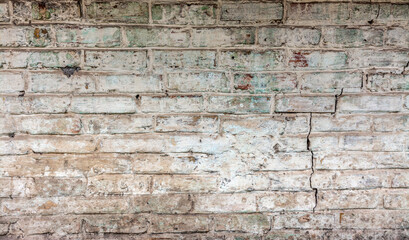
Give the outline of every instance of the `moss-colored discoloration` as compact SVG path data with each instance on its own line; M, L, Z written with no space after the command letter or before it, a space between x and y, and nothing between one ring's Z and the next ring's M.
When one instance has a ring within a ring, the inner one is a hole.
M87 9L87 14L88 18L106 22L118 22L141 23L149 23L148 3L144 2L124 2L114 1L112 2L93 2Z

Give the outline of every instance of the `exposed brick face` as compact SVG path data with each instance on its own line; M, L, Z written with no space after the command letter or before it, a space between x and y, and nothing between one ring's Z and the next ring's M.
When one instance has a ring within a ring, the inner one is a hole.
M409 239L409 0L208 0L204 1L166 0L0 0L0 239L262 239Z

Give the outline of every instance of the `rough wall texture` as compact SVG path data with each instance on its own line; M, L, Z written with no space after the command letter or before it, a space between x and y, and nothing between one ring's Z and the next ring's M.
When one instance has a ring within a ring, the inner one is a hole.
M0 5L0 238L53 239L111 238L119 239L407 239L409 235L409 134L409 75L405 69L409 64L409 1L308 1L304 1L176 1L54 1L38 2L1 0Z

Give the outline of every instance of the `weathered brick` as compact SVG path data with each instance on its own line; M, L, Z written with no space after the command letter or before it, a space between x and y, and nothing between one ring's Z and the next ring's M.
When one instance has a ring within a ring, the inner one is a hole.
M85 51L85 69L90 70L113 71L124 70L135 71L140 70L144 70L147 66L147 57L145 51Z
M339 92L345 89L360 89L363 84L362 81L362 74L357 72L334 72L330 73L324 72L318 72L316 73L308 73L302 74L301 79L301 90L309 92L319 93L320 92L328 93Z
M405 51L387 50L354 50L349 53L349 66L357 68L380 67L398 67L403 68L409 61L409 52Z
M210 96L209 101L208 112L229 113L235 113L239 114L248 113L270 113L270 97L258 96L250 96L252 97L245 96L239 97L241 96Z
M0 92L5 93L10 93L24 91L25 87L25 81L22 73L4 72L0 72Z
M46 113L63 113L67 112L70 102L70 98L67 96L49 96L26 96L22 97L10 96L0 98L0 112L4 113L19 114Z
M163 84L161 75L149 75L143 74L145 75L115 74L110 74L108 75L104 75L98 76L99 88L100 92L121 92L128 93L130 92L134 93L139 92L160 92Z
M85 93L96 92L96 81L94 77L90 75L76 74L70 77L64 75L59 73L32 73L28 84L29 92L40 93L70 93L72 92Z
M192 209L193 203L189 195L185 194L152 194L150 195L137 195L131 198L130 201L131 212L139 213L144 212L149 212L161 214L179 214L188 213Z
M277 153L272 156L269 153L264 156L258 157L254 159L251 163L248 163L250 168L253 170L262 171L269 171L292 170L305 170L311 168L311 153L307 152L295 152L291 153ZM245 159L247 158L242 157Z
M376 92L382 92L403 91L409 91L409 87L408 83L409 79L409 75L407 74L372 74L368 76L367 86L371 91Z
M129 47L148 47L152 46L157 47L189 47L189 39L190 35L188 30L184 29L172 28L141 28L129 27L125 29L125 33L127 38L127 42Z
M347 170L343 171L315 171L311 179L313 187L320 189L367 189L387 187L391 185L391 177L393 174L393 172L386 170L374 170L360 171Z
M346 22L349 17L348 4L346 3L292 3L289 5L288 16L288 22L295 24L318 23L316 22L327 24L341 24Z
M44 27L40 26L38 27L30 27L8 28L0 28L0 35L8 37L0 38L0 46L7 47L23 47L30 46L39 47L43 47L51 45L51 36L50 31L51 31L49 27Z
M13 235L17 236L23 233L29 236L40 236L43 234L53 234L58 236L58 234L65 235L74 234L79 233L81 224L80 221L81 221L80 217L74 216L31 216L27 217L19 217L15 224L10 225L8 232Z
M289 63L290 68L298 69L296 68L305 69L342 69L348 67L348 56L346 52L338 51L326 51L324 52L320 51L300 50L296 50L291 52Z
M279 214L275 216L274 215L273 229L293 229L291 228L299 229L303 229L316 228L323 229L321 228L330 229L335 228L336 224L335 217L332 213L310 213L297 212L293 213L289 213Z
M220 58L219 67L237 70L262 71L263 70L279 70L284 69L284 52L281 50L257 51L239 50L223 51L220 54Z
M141 111L144 112L174 112L200 112L203 108L203 97L194 95L182 95L180 96L172 96L168 97L164 96L142 96L141 103Z
M377 190L346 190L330 191L318 191L318 198L316 210L320 210L341 209L352 209L359 208L372 209L381 207L383 205L382 192Z
M280 3L259 3L223 3L221 10L221 21L235 21L239 23L254 22L271 22L275 20L281 20L283 16L283 5Z
M311 172L310 170L306 171L293 171L295 172L290 171L271 173L267 176L271 179L271 185L270 189L274 191L276 190L289 191L307 191L311 190L310 184L310 180Z
M287 46L293 47L298 46L302 47L310 45L318 45L320 41L321 35L320 30L308 28L296 28L292 29L288 28L268 27L264 27L259 30L258 41L261 46L272 46L276 47Z
M348 96L342 96L339 98L338 107L339 111L344 113L355 112L398 112L402 110L402 105L403 105L401 96L391 96L369 95L352 95Z
M152 182L152 191L154 194L163 193L199 193L214 192L218 190L219 184L219 178L207 175L201 176L190 176L176 175L172 176L166 175L160 175L158 176L154 176Z
M168 90L174 92L230 92L230 82L225 73L217 72L191 72L187 73L168 73Z
M88 233L109 233L128 234L132 234L143 233L147 231L148 227L148 220L146 216L134 215L123 214L121 215L101 215L87 216L83 218L83 223L84 231Z
M35 51L31 51L26 51L0 52L0 67L12 69L19 68L41 69L42 68L55 69L65 67L76 67L80 65L80 51Z
M340 214L340 218L339 223L342 228L353 229L370 229L391 228L395 228L395 226L403 226L405 229L409 220L407 211L399 211L377 210L362 210L358 211L354 210L352 211L342 211ZM394 237L389 235L387 235L384 237Z
M128 97L94 97L86 96L88 97L83 97L77 96L79 97L73 97L71 105L71 111L78 113L134 113L136 110L136 104L134 98Z
M81 117L81 127L82 125L81 133L90 134L115 134L136 133L150 132L153 128L153 121L152 117L148 116L129 115L125 115L111 116L112 115L92 116L85 115Z
M87 137L58 136L52 137L47 136L43 137L31 138L27 140L29 146L33 152L40 153L89 153L94 151L96 147L96 144L93 138Z
M386 116L378 117L374 118L374 131L379 132L405 132L409 131L409 116L407 115L393 115L389 114Z
M9 14L8 5L5 1L4 3L0 3L0 22L7 22L9 19Z
M282 95L284 96L278 96L276 100L276 106L275 111L278 112L335 112L335 97L317 96L309 96L311 97L303 96L288 96Z
M81 130L82 124L79 118L73 117L69 117L62 115L49 116L45 115L40 115L35 117L31 116L14 116L13 120L16 132L21 133L25 133L33 135L40 135L45 134L49 135L60 134L67 134L69 135L74 134L78 134Z
M193 213L207 213L211 212L215 213L238 212L243 212L241 213L250 212L256 212L256 195L249 193L238 193L234 194L206 194L198 195L194 196L194 208Z
M284 210L289 211L305 211L310 210L314 207L315 201L314 192L274 192L272 193L264 194L259 197L257 202L258 204L259 211L264 212L276 212Z
M51 197L72 196L80 196L85 194L86 188L86 178L58 178L42 177L40 178L36 178L34 183L35 187L35 196L42 197Z
M152 217L151 228L152 233L166 233L171 232L169 233L179 232L183 233L190 232L205 232L209 231L210 227L210 222L211 222L210 218L206 216L196 215L186 215L182 216L168 215L170 216L162 215L156 215Z
M87 185L87 194L92 195L126 195L145 194L149 193L150 181L151 177L146 175L138 175L124 174L118 175L99 175L88 178Z
M380 168L378 169L387 168L406 168L408 164L406 159L407 159L406 153L394 152L378 152L374 154L370 152L358 152L355 151L351 152L343 152L327 153L323 152L314 154L315 169L332 169L336 170L351 169L371 169Z
M90 47L116 47L120 45L121 37L120 29L111 27L112 28L107 28L85 27L81 28L67 27L56 28L56 41L58 46L65 47L75 47L79 46Z
M253 174L249 175L238 175L230 177L227 177L223 178L220 184L220 191L225 192L233 192L256 191L265 191L269 189L270 184L270 180L268 176L261 174Z
M315 152L320 151L336 151L340 149L339 137L332 134L328 135L320 135L310 134L309 138L309 142L310 144L309 149Z
M402 47L407 47L407 43L409 40L409 34L407 30L403 28L394 28L392 29L388 29L386 32L386 42L384 42L388 45Z
M379 29L371 29L349 28L329 28L324 31L323 36L323 43L330 47L352 47L373 46L383 46L383 30Z
M276 74L238 74L234 75L234 87L236 91L241 92L260 93L283 92L293 92L297 90L297 80L295 75L291 73L278 73Z
M80 5L77 1L65 1L49 2L19 1L13 1L13 11L14 15L18 20L19 22L42 21L65 21L69 20L72 21L79 20L81 14Z
M214 218L215 223L215 231L235 231L248 232L258 234L262 234L266 232L270 229L270 221L268 216L260 214L242 214L238 215L219 215Z
M384 207L387 209L403 209L408 210L409 208L409 198L408 191L403 189L399 189L399 190L392 191L388 191L386 192L383 200L384 200Z
M87 6L87 15L88 19L105 22L111 22L148 23L149 19L148 8L148 3L144 2L135 2L113 1L94 1Z
M163 132L196 132L213 133L217 132L218 128L219 121L217 116L208 116L204 115L190 116L178 116L160 116L156 117L156 131Z
M154 63L153 65L155 70L160 71L169 70L167 71L178 70L201 69L215 69L215 64L216 52L214 51L202 50L204 51L194 50L190 50L188 51L154 51Z
M154 4L152 7L152 17L154 23L165 24L188 24L199 25L216 24L216 14L217 6L212 4Z
M369 116L357 115L330 116L317 115L313 115L311 122L311 132L339 132L360 131L364 132L366 131L370 131L371 127L371 119Z
M405 138L401 135L396 135L389 134L387 135L347 135L342 137L342 142L341 142L343 150L357 151L391 151L391 152L395 151L397 152L402 151L405 147Z
M192 38L192 43L194 47L213 47L230 46L251 45L255 43L255 28L200 28L195 30L194 28Z

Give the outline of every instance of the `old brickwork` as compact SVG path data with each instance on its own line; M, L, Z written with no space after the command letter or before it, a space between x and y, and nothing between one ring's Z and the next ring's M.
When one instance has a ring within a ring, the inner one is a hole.
M0 1L0 238L5 239L250 239L405 239L409 238L409 54L409 0L344 0L307 0L259 1L211 0L190 2L179 0L106 1L102 0L67 1Z

